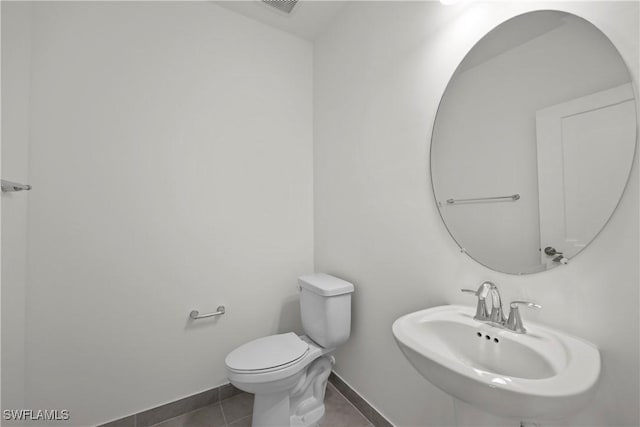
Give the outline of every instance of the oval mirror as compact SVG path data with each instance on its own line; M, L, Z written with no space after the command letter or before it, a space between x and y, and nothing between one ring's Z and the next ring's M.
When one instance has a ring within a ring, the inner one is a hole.
M477 43L460 64L451 79L442 98L434 125L431 147L431 170L434 195L445 225L462 250L477 261L494 270L516 274L539 272L564 263L588 245L605 225L615 209L628 181L636 146L636 105L631 77L624 61L609 39L591 23L574 15L557 11L536 11L515 17L498 26Z

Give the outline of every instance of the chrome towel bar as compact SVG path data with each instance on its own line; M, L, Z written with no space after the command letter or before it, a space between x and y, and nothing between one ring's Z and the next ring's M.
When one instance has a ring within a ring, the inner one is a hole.
M190 312L189 317L194 320L195 320L217 316L219 316L225 314L225 307L223 306L218 306L216 310L218 310L216 312L204 314L200 314L198 310L194 310Z
M470 198L464 199L453 199L453 198L446 200L447 204L453 204L461 202L485 201L488 200L497 200L510 199L515 201L520 199L520 195L518 194L513 194L513 195L493 197Z
M1 191L4 192L9 192L26 191L31 190L32 187L29 185L17 183L5 180L1 180Z

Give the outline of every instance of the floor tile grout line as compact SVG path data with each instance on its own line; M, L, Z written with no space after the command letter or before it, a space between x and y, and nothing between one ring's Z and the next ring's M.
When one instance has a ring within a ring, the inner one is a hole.
M365 420L369 422L370 425L373 425L373 422L368 418L345 396L332 384L329 381L328 385L331 385L335 391L359 413Z
M233 424L240 420L248 417L252 417L253 413L254 394L245 392L242 392L221 401L221 405L224 418L227 425ZM236 399L242 395L246 396L250 396L252 400L250 405L252 409L247 413L243 415L237 416L231 420L225 413L222 404L225 401Z
M149 426L150 427L155 427L160 424L167 422L174 419L183 417L191 413L193 413L199 411L208 406L218 405L222 414L225 427L226 425L227 427L226 419L225 419L223 410L220 401L207 405L206 405L183 413L167 419L160 421ZM134 419L134 427L137 427L137 421L138 420Z
M158 425L169 421L174 419L182 417L187 414L194 411L189 411L175 416L170 418L168 418L153 424L148 427L154 427Z
M228 426L228 422L227 422L223 407L222 405L222 401L219 401L219 404L223 419L225 427Z
M235 423L239 422L240 421L248 418L252 418L252 414L248 415L247 415L240 418L232 422L232 423L228 425L226 426L233 425Z

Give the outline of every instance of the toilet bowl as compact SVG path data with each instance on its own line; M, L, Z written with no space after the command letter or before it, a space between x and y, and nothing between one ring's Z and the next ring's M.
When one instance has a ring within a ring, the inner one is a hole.
M252 425L256 427L271 426L286 426L305 427L317 425L324 414L324 396L327 382L334 360L331 354L337 346L348 339L350 332L350 298L354 288L350 283L324 273L299 277L301 313L303 328L307 334L299 336L292 332L259 338L242 345L228 354L225 360L229 380L236 387L244 391L255 394Z
M316 344L306 336L299 337L292 332L258 339L239 347L228 355L226 361L229 381L235 386L244 391L255 394L252 426L311 426L317 424L324 413L324 392L327 380L331 370L333 359L325 356L333 350L324 349ZM262 357L269 348L275 345L280 346L282 359L267 362ZM255 358L252 365L249 359L251 354Z

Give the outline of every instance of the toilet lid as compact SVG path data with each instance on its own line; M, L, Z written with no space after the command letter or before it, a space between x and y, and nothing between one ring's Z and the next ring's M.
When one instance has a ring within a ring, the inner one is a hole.
M247 371L256 370L261 370L273 368L290 363L302 357L308 349L308 343L300 339L295 333L290 332L288 333L268 336L251 341L237 348L227 355L225 362L228 367L234 370L243 370Z

